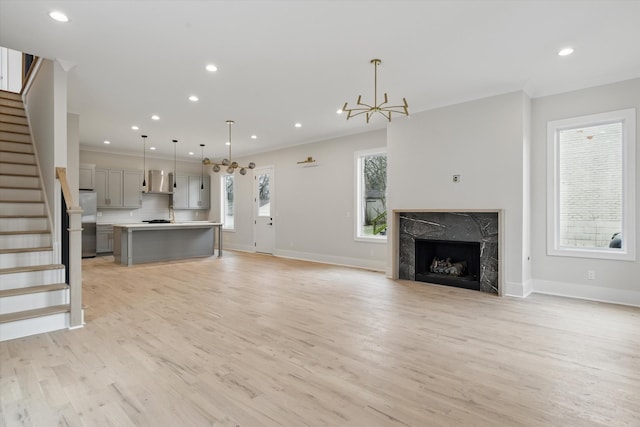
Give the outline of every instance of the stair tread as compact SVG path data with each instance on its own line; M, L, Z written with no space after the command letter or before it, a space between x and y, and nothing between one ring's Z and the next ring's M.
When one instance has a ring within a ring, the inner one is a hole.
M32 166L36 166L36 164L34 163L30 163L11 161L1 161L0 163L2 164L21 165ZM25 153L28 154L34 155L31 153Z
M65 283L56 283L58 284L39 285L21 288L15 288L4 290L0 290L0 297L5 297L23 295L31 294L32 293L47 292L67 289L69 286Z
M9 140L2 138L0 138L0 142L4 142L20 144L27 144L31 145L33 143L30 141L19 141Z
M21 154L26 154L33 155L36 153L29 152L19 151L4 149L0 149L1 154L2 153Z
M44 229L40 229L42 230L16 230L4 231L0 231L0 235L13 235L32 234L49 234L50 232L51 231Z
M21 215L15 214L17 215L0 215L0 219L22 218L47 218L47 215L38 214L30 215L25 215L19 214Z
M52 251L54 247L50 246L42 246L40 247L36 247L16 248L4 249L0 249L0 254L20 253L39 252Z
M53 306L31 310L24 311L0 315L0 323L6 323L14 321L56 314L70 312L70 307L68 303L64 305Z
M4 186L0 185L0 189L5 189L24 190L41 190L41 188L39 187L33 187L15 186Z
M19 177L38 177L38 175L36 174L27 174L9 173L0 173L0 176L4 176Z
M8 200L0 199L0 203L44 203L44 201L40 200L35 201L25 200Z
M30 266L15 267L5 268L0 268L0 274L9 274L25 272L38 271L50 270L61 269L66 268L61 264L42 264L44 265Z

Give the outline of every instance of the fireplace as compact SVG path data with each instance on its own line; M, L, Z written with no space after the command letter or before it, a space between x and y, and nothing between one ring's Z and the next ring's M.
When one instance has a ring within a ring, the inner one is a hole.
M394 210L394 221L397 239L397 278L460 287L500 295L500 272L499 248L502 210L482 211L435 211L420 210L406 211ZM452 275L448 269L458 263L464 263L465 271L462 276ZM437 274L429 270L435 258L441 262L436 268Z
M480 242L421 239L415 239L415 281L446 285L475 290L480 290Z

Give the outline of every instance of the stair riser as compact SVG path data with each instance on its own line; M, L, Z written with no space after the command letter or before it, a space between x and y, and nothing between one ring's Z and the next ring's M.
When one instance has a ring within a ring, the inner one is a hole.
M20 93L9 91L3 90L1 91L0 92L0 104L2 99L13 100L22 101L22 96Z
M3 162L12 163L25 163L34 165L36 164L35 159L35 155L31 153L19 153L5 152L1 152L0 154ZM25 145L27 144L22 144Z
M29 134L29 130L28 126L19 124L8 123L0 121L0 131L7 132L19 133L24 134Z
M51 233L45 234L35 234L13 235L0 235L0 247L4 249L14 249L29 248L51 246Z
M43 192L39 189L22 189L4 188L0 188L0 200L7 201L34 201L43 202Z
M21 117L25 117L25 112L23 107L19 108L11 107L3 105L0 104L0 114L4 114L8 115Z
M0 151L22 152L23 153L33 153L33 148L31 144L17 143L14 142L0 141ZM3 157L4 159L4 154Z
M33 251L35 252L13 253L4 253L0 254L0 268L4 268L21 267L38 265L53 264L53 251Z
M22 100L11 99L5 98L7 97L4 97L0 98L0 105L7 106L5 107L19 108L23 108L23 104Z
M49 224L47 218L0 218L0 231L10 231L33 230L49 230Z
M4 274L0 275L0 290L4 290L18 288L23 288L33 286L61 283L65 282L65 269L55 269L53 270L46 270L32 271L9 274Z
M64 329L68 329L70 325L69 318L69 313L60 313L52 315L0 324L0 341L5 341L22 337L44 333Z
M37 175L37 169L35 165L26 165L6 163L0 163L0 174L6 174L29 175Z
M1 202L0 200L0 212L2 212L2 215L45 215L45 207L44 203L15 203Z
M69 304L68 289L61 290L5 297L0 300L0 314L5 314L59 305Z
M12 142L19 142L30 143L31 141L30 136L28 135L12 133L13 132L6 132L0 131L0 140Z
M28 125L28 122L24 114L20 115L21 116L16 115L2 114L0 112L0 122L7 123L22 125Z
M40 188L40 183L38 177L17 176L9 175L0 175L0 187L9 187L32 188Z

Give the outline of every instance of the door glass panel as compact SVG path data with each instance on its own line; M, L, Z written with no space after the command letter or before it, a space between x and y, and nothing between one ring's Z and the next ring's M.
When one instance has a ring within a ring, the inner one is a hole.
M270 182L270 178L269 174L261 174L258 178L258 192L259 196L258 215L260 217L270 217L271 215Z

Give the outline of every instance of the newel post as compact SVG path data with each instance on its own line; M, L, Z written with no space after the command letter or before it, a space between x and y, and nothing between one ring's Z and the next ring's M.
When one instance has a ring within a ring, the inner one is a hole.
M81 261L82 257L81 234L82 230L81 217L83 210L79 207L73 207L66 210L69 215L69 276L70 298L70 329L83 327L82 302L82 268Z

